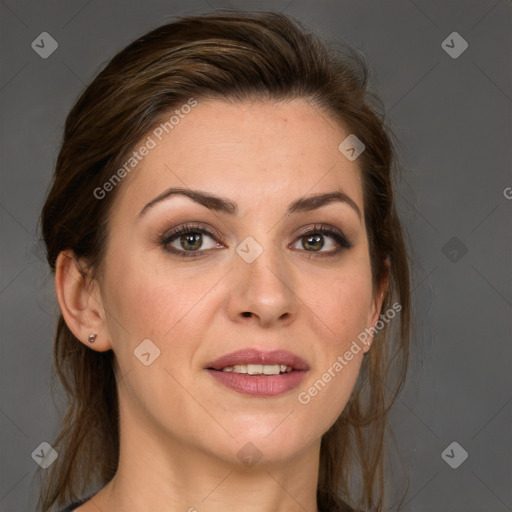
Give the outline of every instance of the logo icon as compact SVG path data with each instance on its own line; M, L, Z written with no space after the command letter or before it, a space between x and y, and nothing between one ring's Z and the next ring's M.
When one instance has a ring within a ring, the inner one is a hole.
M457 469L468 457L468 452L458 443L454 441L442 452L441 456L449 466L453 469Z
M245 466L250 467L254 466L257 462L261 459L262 455L261 451L252 443L248 442L237 452L237 456Z
M31 44L32 49L38 53L41 58L46 59L58 48L58 43L50 34L46 32L42 32L39 36L37 36Z
M453 32L440 44L443 49L451 58L456 59L468 48L468 44L466 40L457 32Z
M46 469L58 458L58 454L56 450L54 450L50 444L46 442L43 442L32 452L31 457L41 468Z
M146 366L150 365L159 357L161 352L159 348L149 339L145 339L134 349L134 355Z
M358 139L356 135L351 134L342 141L338 147L339 151L350 161L356 160L365 149L365 146L362 141Z
M442 247L442 251L445 256L453 263L457 263L463 257L467 254L468 250L467 246L458 238L454 236Z
M236 251L242 259L248 263L252 263L262 254L263 250L262 246L256 241L252 236L247 237L237 246Z

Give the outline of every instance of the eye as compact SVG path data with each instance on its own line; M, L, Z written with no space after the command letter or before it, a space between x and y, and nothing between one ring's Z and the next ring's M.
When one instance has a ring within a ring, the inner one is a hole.
M217 249L226 247L217 240L221 238L218 233L199 225L184 225L167 232L161 237L160 244L164 250L182 257L197 257L212 249ZM316 225L299 235L297 241L292 244L291 248L298 249L310 253L312 257L334 256L343 250L351 248L352 244L340 230L332 227L321 225Z
M292 247L300 250L301 248L307 252L316 253L322 253L322 256L333 255L337 254L343 249L348 249L354 246L352 244L342 232L334 228L321 225L315 226L302 233ZM298 243L301 247L297 247Z
M166 251L174 253L184 257L197 256L198 254L210 249L219 248L224 247L221 243L217 241L215 233L201 226L190 225L186 225L174 229L165 234L160 243Z

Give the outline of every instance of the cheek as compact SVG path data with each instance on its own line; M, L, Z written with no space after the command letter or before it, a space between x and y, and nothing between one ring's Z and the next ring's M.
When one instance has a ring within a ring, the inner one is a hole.
M105 305L114 349L124 351L129 347L132 351L142 340L150 338L161 350L180 333L191 317L197 317L198 305L218 279L218 272L213 274L201 273L201 278L189 269L182 269L160 263L156 265L149 259L131 257L117 261L115 267L111 267L107 276L105 289L107 290Z
M333 425L345 408L353 391L359 372L362 360L360 353L344 366L334 359L318 373L314 375L306 387L297 392L297 413L296 417L302 424L304 431L310 430L312 425L312 418L315 418L315 430L320 436L324 433ZM337 367L336 363L342 366Z
M328 429L332 425L344 408L353 390L359 374L365 347L357 337L366 328L372 299L371 276L366 266L354 267L323 284L322 288L309 295L310 299L314 304L319 321L316 326L326 334L318 340L322 345L314 370L306 386L299 390L298 402L308 413L321 418L322 428Z
M325 323L336 337L337 348L341 348L361 331L365 329L372 304L372 295L371 276L365 267L351 269L338 277L333 276L311 295L311 299L316 305L318 315Z

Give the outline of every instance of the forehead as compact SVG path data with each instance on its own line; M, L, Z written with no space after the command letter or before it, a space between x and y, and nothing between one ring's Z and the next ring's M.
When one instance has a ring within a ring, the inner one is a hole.
M304 195L342 189L363 209L360 171L356 161L349 161L337 147L350 134L341 124L303 99L284 102L253 101L233 104L222 100L198 101L197 105L186 114L176 115L166 129L157 128L145 135L135 150L144 144L151 148L140 160L121 185L116 202L123 215L132 216L132 210L137 209L137 213L147 202L170 186L187 187L204 190L217 195L230 197L240 205L241 209L279 203L281 197L284 204ZM163 121L170 121L173 111Z

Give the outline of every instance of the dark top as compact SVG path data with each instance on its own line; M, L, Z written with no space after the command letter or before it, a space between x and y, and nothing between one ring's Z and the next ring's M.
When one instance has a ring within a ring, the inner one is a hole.
M92 497L92 495L79 501L73 503L69 505L64 509L63 509L59 512L72 512L73 510L87 501Z

